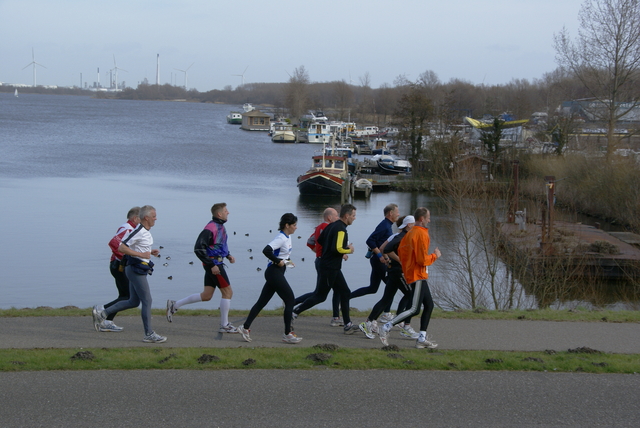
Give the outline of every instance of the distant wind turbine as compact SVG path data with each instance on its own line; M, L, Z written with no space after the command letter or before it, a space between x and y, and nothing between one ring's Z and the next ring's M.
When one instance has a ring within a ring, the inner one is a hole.
M23 70L32 65L33 67L33 87L36 87L36 65L38 65L44 68L46 68L44 65L40 64L35 61L34 49L32 47L32 62L25 66L22 70Z
M118 89L118 70L121 70L127 72L127 70L122 69L118 67L116 62L115 55L113 55L114 62L115 78L115 90L117 93Z
M244 85L244 76L246 72L247 68L248 70L248 65L243 72L242 74L236 74L231 76L236 76L241 77L242 85L243 87Z
M188 88L187 81L188 83L187 77L187 73L190 68L195 64L193 62L189 67L184 70L179 69L175 68L175 70L180 71L185 73L185 84L184 86L185 90L189 90L186 88Z

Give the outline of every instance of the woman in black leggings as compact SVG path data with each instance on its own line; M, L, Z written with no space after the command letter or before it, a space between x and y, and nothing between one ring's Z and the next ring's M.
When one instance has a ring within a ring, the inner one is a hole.
M287 265L293 267L290 257L292 245L290 236L297 230L297 217L291 213L286 213L280 218L279 233L263 250L263 254L270 260L264 275L266 280L259 298L251 309L247 319L238 329L245 341L251 342L250 329L252 322L276 293L284 301L284 320L285 328L282 341L291 344L299 343L302 339L296 336L292 329L291 323L295 297L293 292L284 275Z

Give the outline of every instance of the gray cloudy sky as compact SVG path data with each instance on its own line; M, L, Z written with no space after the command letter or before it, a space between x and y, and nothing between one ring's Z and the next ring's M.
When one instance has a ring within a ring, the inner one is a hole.
M294 68L304 65L313 82L343 80L359 85L362 76L369 72L371 86L375 88L384 83L392 84L397 76L403 74L411 81L427 70L433 70L443 82L456 77L474 83L496 84L506 83L515 78L535 79L556 68L552 38L565 25L573 36L577 33L577 16L582 0L326 0L322 1L192 0L0 0L0 82L32 84L33 80L32 61L32 47L35 52L35 61L47 67L37 67L37 84L42 85L79 85L81 72L83 82L94 83L100 67L102 85L108 84L108 70L114 67L114 54L119 68L118 80L134 87L145 78L155 84L156 55L160 53L160 83L185 84L185 73L175 70L188 68L188 87L203 91L239 85L242 78L238 76L246 69L245 82L285 82Z

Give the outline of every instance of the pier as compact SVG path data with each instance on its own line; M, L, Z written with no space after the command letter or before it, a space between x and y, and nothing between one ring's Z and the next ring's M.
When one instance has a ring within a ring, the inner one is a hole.
M543 243L543 223L527 224L503 223L498 226L498 243L506 252L508 261L513 265L526 263L526 268L534 274L554 268L560 269L574 277L588 277L606 279L640 280L640 235L626 232L616 232L608 233L595 227L583 224L556 221L548 244Z

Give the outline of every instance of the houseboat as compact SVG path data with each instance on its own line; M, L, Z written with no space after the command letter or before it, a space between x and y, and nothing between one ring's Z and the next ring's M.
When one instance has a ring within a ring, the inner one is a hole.
M249 112L242 115L242 122L241 129L245 130L254 131L270 131L270 125L271 117L267 114L263 113L258 110L254 110Z

